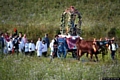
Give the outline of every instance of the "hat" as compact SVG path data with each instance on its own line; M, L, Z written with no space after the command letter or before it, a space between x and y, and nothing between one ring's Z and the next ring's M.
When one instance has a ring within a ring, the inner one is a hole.
M14 28L14 32L18 31L16 30L18 29Z

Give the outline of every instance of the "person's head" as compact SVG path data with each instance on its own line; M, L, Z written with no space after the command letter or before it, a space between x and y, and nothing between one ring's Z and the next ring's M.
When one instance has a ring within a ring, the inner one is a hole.
M48 34L45 34L45 37L48 37Z
M31 38L31 43L33 43L33 40Z
M56 40L58 37L58 35L55 35Z
M105 37L105 40L108 41L108 39L109 38Z
M96 41L96 38L94 38L93 41Z
M4 34L2 31L0 35L3 36Z
M8 33L6 31L4 35L7 36L8 36Z
M75 9L74 6L71 6L70 9L73 13Z
M75 24L75 27L77 27L77 24Z
M100 41L102 41L102 38L100 38Z
M41 41L41 38L39 36L38 41Z
M42 42L44 45L46 43L44 39Z
M19 37L22 37L22 32L19 32Z
M112 40L111 39L111 43L114 43L116 41Z
M26 35L25 33L23 37L26 37Z
M111 40L115 40L115 36L114 38L113 36Z

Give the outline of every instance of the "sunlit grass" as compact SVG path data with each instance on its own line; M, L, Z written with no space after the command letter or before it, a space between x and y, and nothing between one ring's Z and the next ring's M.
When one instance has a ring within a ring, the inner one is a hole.
M40 58L35 55L36 56L26 56L22 54L16 55L17 54L13 55L7 55L2 58L0 58L0 79L3 80L49 80L47 79L52 80L100 80L104 77L119 77L120 75L119 73L120 69L120 58L117 58L117 63L112 61L108 53L105 58L105 61L102 61L101 57L100 60L98 62L94 62L87 60L87 59L84 55L79 62L78 60L77 60L70 57L71 55L69 54L66 59L61 58L61 59L56 58L52 60L51 64L50 62L50 58L48 57L40 57ZM100 54L99 57L101 56Z

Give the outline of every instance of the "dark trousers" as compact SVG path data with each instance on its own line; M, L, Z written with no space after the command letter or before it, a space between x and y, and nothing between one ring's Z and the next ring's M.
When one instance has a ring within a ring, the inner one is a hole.
M47 57L47 50L46 52L42 52L42 55L45 57Z
M29 51L25 52L25 55L28 55L29 53Z
M12 54L12 51L8 51L8 54Z
M111 51L111 57L113 61L115 58L115 52L117 51Z
M32 56L35 54L35 51L33 51L29 52L31 57Z

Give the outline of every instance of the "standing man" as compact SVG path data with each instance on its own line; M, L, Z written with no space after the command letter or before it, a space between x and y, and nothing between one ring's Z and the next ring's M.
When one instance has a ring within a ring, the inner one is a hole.
M19 44L17 35L14 35L13 40L13 46L14 50L17 54L18 55L19 48Z
M50 46L51 52L50 56L54 57L52 58L57 57L58 53L57 54L58 50L58 35L55 35L55 38L51 41Z
M111 57L113 61L115 58L115 54L118 47L119 46L115 43L114 39L112 39L110 45L109 46L109 50L111 50Z
M3 54L4 46L4 41L5 43L4 36L3 35L5 34L1 33L0 36L0 46L2 54Z
M45 34L45 36L43 40L45 41L46 44L47 42L47 48L49 48L50 40L49 42L48 34Z

